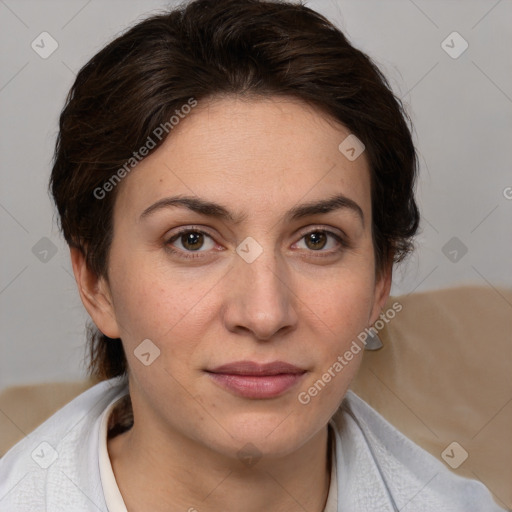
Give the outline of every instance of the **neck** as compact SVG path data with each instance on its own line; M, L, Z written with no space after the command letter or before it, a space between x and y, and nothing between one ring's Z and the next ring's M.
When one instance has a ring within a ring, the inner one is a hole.
M155 512L163 511L216 512L241 509L247 512L255 512L263 510L270 512L295 512L299 510L322 512L326 503L330 479L330 463L327 426L316 434L297 450L287 456L269 459L265 457L252 464L243 464L237 459L222 456L197 442L176 432L163 431L152 428L150 424L140 425L135 422L130 430L109 440L107 445L116 480L128 510L133 511L151 510Z

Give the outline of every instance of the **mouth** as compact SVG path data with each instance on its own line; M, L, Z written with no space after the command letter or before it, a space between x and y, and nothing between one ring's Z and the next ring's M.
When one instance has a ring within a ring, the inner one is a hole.
M266 399L275 398L282 395L298 384L307 371L291 364L280 361L262 364L251 361L240 361L219 366L205 372L218 385L224 389L238 396L253 399Z

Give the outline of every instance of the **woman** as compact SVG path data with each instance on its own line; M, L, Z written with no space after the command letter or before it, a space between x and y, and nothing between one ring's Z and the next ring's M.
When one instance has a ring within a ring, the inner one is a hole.
M72 401L9 452L0 463L1 510L216 511L234 510L259 511L500 511L483 484L458 477L401 434L348 389L361 361L364 343L355 343L380 316L391 286L392 267L409 253L419 221L414 196L416 157L404 113L376 66L323 17L301 5L255 0L196 0L181 8L142 21L98 53L78 74L62 113L51 182L81 299L96 326L90 330L90 373L102 381Z

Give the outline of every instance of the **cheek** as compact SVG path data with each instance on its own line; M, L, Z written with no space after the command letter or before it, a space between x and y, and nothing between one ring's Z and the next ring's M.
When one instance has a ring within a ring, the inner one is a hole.
M205 279L195 278L193 284L189 276L171 271L147 256L128 260L118 260L111 276L111 285L116 317L124 344L128 350L132 350L145 339L151 339L163 352L165 348L166 355L183 357L194 349L194 340L199 338L199 332L206 323L205 313L212 310L212 296L209 292L215 283L205 275Z
M355 376L363 359L364 345L358 338L367 326L373 300L371 280L353 278L339 281L343 285L330 287L329 293L324 292L319 300L313 301L322 313L314 321L316 325L312 325L312 332L316 334L314 346L307 347L315 359L315 365L311 374L298 391L296 398L301 416L316 424L326 423L337 408Z
M326 390L322 392L324 400L331 395L335 397L344 392L355 375L361 362L364 348L364 344L359 337L369 325L371 313L374 301L374 290L373 269L368 267L371 271L358 272L345 270L339 272L323 288L319 286L308 297L304 299L308 309L315 314L307 313L313 323L311 327L312 332L316 333L315 350L317 364L314 373L308 384L319 379L326 384Z
M318 317L317 322L322 323L327 327L329 332L340 342L357 334L368 325L374 300L374 289L373 268L368 271L356 271L348 268L344 268L333 274L327 279L319 280L315 283L311 282L305 288L308 292L302 292L304 304Z

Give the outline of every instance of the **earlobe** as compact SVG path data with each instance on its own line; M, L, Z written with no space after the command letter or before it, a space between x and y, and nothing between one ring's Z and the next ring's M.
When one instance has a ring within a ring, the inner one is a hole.
M370 325L376 322L389 297L391 288L393 260L391 259L390 264L385 267L379 275L376 281L375 286L374 302L370 319Z
M119 338L120 334L116 318L109 285L105 278L97 276L87 265L83 252L77 248L70 248L70 253L73 271L77 284L80 297L84 306L95 324L102 333L111 338Z

